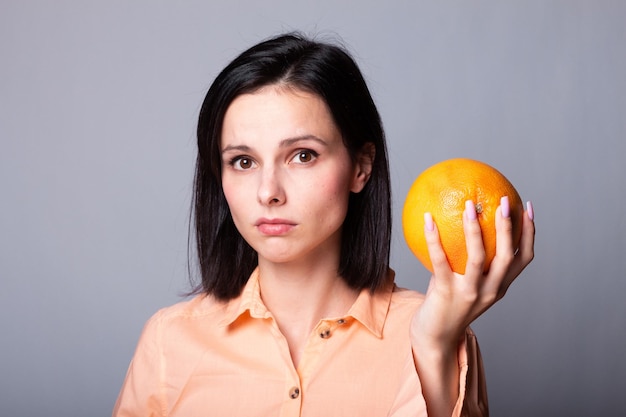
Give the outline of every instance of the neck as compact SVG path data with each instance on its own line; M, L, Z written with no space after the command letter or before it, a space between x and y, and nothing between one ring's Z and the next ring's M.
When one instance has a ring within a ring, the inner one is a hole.
M286 315L308 321L313 328L321 318L344 315L355 300L358 292L348 287L342 277L338 275L336 266L329 267L308 265L300 266L276 264L264 264L261 260L259 263L261 295L264 302L273 315L277 316Z
M263 301L272 314L279 328L287 340L294 364L296 368L309 335L316 325L324 318L339 317L345 315L358 296L358 291L351 289L337 273L337 267L301 266L265 263L260 260L259 265L259 282Z

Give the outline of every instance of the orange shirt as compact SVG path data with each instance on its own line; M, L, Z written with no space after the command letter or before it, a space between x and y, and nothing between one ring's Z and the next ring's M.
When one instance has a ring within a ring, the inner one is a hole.
M228 302L220 302L209 296L201 295L158 312L146 324L113 412L114 417L141 416L179 416L184 417L207 416L241 417L296 416L394 416L427 416L426 407L412 354L409 327L412 316L423 300L423 294L397 288L393 282L393 270L386 288L373 294L364 289L346 315L320 321L308 340L297 369L293 365L287 343L261 299L257 269L251 276L240 296ZM459 348L460 393L454 415L481 415L486 411L487 401L480 353L473 333L469 329L466 338Z

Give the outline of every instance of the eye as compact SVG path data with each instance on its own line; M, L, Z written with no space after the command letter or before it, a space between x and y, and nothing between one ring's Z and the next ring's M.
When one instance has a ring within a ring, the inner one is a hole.
M315 151L309 150L301 150L297 152L292 160L294 162L302 164L306 164L312 162L318 155Z
M246 170L250 169L254 167L254 162L251 158L243 156L239 156L234 158L230 161L230 164L234 169L239 170Z

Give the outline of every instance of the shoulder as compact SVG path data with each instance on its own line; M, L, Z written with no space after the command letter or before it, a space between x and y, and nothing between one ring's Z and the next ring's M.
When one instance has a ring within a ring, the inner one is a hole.
M408 336L409 332L406 332L414 315L423 303L424 295L416 291L394 286L390 294L388 306L385 313L384 326L386 330L385 334L389 335L393 328Z
M160 361L170 361L179 358L198 358L208 347L212 346L223 337L229 327L224 325L228 303L219 301L208 295L198 295L191 299L161 309L154 314L146 323L141 334L137 348L137 352L145 357L156 358Z
M408 304L410 305L421 304L425 296L425 295L417 291L401 287L396 284L396 274L393 269L389 268L386 282L381 293L391 293L391 303L403 305Z
M172 326L190 324L194 322L211 322L216 323L226 310L228 303L222 302L217 300L213 297L205 294L199 294L188 300L182 301L159 310L146 322L146 330L158 328L167 328Z
M398 314L405 315L412 315L422 305L425 295L417 291L397 286L395 281L396 275L394 270L390 268L388 272L388 277L383 287L374 294L372 296L374 308L379 309L383 308L388 319L390 315L394 316Z
M395 286L392 293L391 298L391 304L400 307L411 307L415 308L419 307L422 303L425 297L425 295L417 291Z

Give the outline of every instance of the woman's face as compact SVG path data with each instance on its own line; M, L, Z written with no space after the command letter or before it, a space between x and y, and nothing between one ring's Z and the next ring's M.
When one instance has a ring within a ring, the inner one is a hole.
M276 263L338 261L341 241L341 227L347 212L350 191L359 192L365 184L368 176L363 174L362 163L353 162L324 101L316 95L290 88L268 86L254 93L241 95L232 102L224 117L220 148L222 153L222 185L235 225L243 237L258 253L260 262Z

